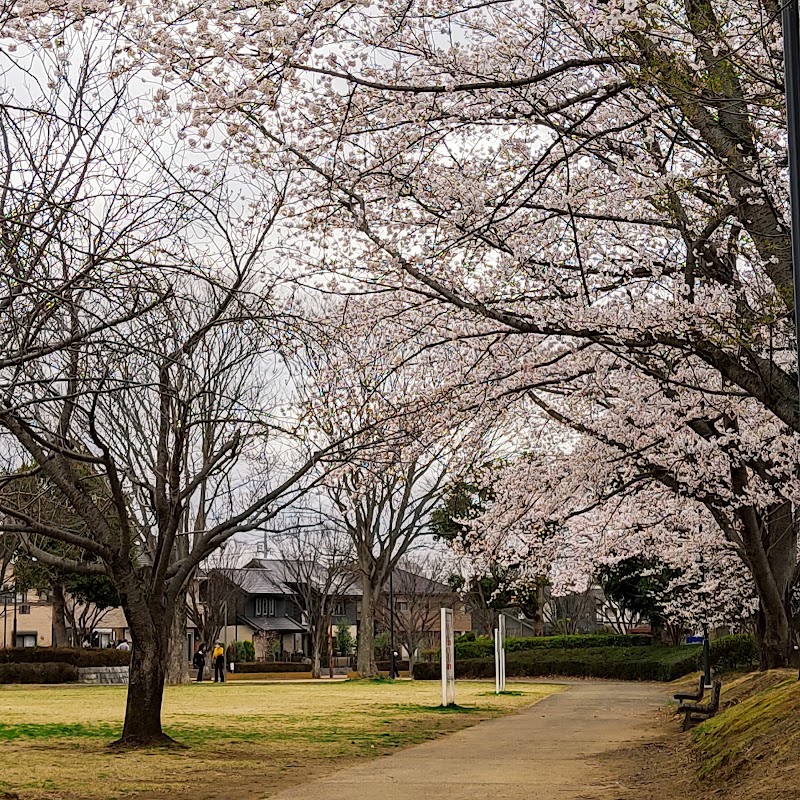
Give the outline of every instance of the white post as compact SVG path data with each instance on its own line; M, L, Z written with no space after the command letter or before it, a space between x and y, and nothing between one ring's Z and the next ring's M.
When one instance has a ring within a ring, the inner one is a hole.
M499 637L500 659L501 691L505 693L506 687L506 655L505 650L506 628L506 622L505 615L500 614L499 623Z
M498 694L502 691L501 686L500 647L499 628L494 628L494 647L495 669L495 674L496 694Z
M441 657L442 679L442 705L446 707L455 703L455 684L454 644L453 609L442 608L440 620L441 628Z
M440 650L441 670L442 692L442 706L445 707L448 705L447 675L447 659L448 655L447 648L447 642L446 625L447 621L445 608L440 608L440 626L441 646Z

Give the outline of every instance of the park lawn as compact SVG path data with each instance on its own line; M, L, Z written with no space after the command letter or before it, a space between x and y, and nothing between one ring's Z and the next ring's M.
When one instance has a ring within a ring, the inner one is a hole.
M440 686L432 683L347 681L341 682L258 684L250 683L200 684L167 688L163 716L165 730L188 748L116 752L106 746L120 734L125 704L125 687L60 686L56 687L0 686L0 800L125 798L215 800L223 797L260 798L341 768L355 760L378 756L476 724L531 704L559 690L559 686L524 683L509 685L510 694L495 696L492 682L461 682L457 684L457 709L441 710Z

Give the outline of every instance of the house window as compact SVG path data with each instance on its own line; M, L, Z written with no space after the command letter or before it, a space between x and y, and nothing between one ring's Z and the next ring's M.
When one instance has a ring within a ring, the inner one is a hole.
M36 647L37 641L37 633L18 633L16 639L16 646L19 647L32 648Z
M408 602L404 601L398 601L397 604L397 610L402 612L404 611L408 611Z
M31 606L28 604L23 604L18 606L18 615L29 615L31 612Z
M258 617L272 617L276 616L275 598L260 597L255 598L255 615Z
M333 616L340 617L346 616L346 612L345 603L342 601L338 601L334 603L333 610Z

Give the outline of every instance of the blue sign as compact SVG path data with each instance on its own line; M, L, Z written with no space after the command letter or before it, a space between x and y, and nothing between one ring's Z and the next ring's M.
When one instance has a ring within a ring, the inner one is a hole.
M704 637L701 635L697 636L686 636L686 644L700 644L704 643Z

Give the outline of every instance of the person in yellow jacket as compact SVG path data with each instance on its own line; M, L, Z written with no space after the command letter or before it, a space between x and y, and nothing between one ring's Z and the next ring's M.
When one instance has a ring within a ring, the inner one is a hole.
M224 650L221 643L218 642L212 652L212 662L214 666L214 682L225 682L225 657Z

